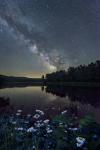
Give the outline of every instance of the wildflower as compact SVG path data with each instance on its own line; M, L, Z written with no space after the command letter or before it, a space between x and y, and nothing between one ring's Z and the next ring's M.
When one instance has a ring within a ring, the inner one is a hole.
M33 124L38 128L43 127L45 125L43 123L37 122Z
M27 118L30 118L31 116L31 114L29 114L28 113Z
M32 150L35 150L36 149L34 145L33 144Z
M48 134L53 132L53 130L49 128L46 129L46 130Z
M40 118L40 115L38 114L36 114L32 117L35 119L36 119Z
M68 133L68 131L64 130L65 133Z
M79 129L77 128L69 128L69 130L73 131L77 131Z
M48 119L47 119L43 121L45 124L48 124L50 120Z
M22 114L20 113L16 113L16 116L20 116Z
M14 125L16 124L16 121L14 121L10 122Z
M29 124L29 121L24 121L25 124Z
M23 111L21 110L17 110L18 113L21 113Z
M61 121L59 124L59 127L63 127L63 123Z
M40 110L37 110L35 111L41 115L44 115L44 112Z
M59 125L63 125L62 121L61 123L60 121Z
M42 120L38 120L35 122L39 123L42 123Z
M34 127L30 127L27 131L29 133L36 132L37 131Z
M76 138L77 144L76 142L77 147L82 147L86 141L85 138L79 137Z
M17 128L14 129L18 131L23 131L25 129L21 127Z
M67 110L64 110L64 111L60 113L63 115L67 113Z

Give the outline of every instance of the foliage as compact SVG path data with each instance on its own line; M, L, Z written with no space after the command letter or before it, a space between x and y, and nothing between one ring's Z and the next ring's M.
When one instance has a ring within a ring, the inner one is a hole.
M59 71L49 74L47 74L45 80L46 78L46 82L100 82L100 62L99 60L94 63L92 63L86 66L87 65L81 65L77 67L72 67L68 68L68 70L67 71L61 70L63 71Z
M85 150L83 149L95 150L99 147L100 139L100 125L99 125L95 123L95 126L93 125L95 121L94 120L91 116L87 116L79 121L79 126L77 125L76 127L76 118L73 116L69 116L66 111L65 115L64 113L62 113L52 119L49 123L45 124L43 124L44 120L37 120L33 123L33 127L30 128L30 120L32 124L32 117L28 118L26 117L13 115L11 116L1 116L0 119L0 150L21 150L25 149L30 150L66 150L64 149L73 150ZM77 147L77 139L81 139L80 140L81 143L79 147ZM50 133L49 131L47 134L47 129L53 131ZM39 124L41 126L36 126L35 124ZM29 131L28 133L29 129L31 129L30 132Z

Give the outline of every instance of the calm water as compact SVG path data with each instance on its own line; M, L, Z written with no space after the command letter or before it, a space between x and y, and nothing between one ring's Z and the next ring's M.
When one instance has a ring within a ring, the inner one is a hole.
M77 88L71 89L73 88L57 87L50 87L33 86L29 87L19 87L21 88L16 87L12 88L8 88L0 89L0 97L9 98L9 104L5 104L5 106L2 106L1 103L3 102L0 102L0 111L11 112L16 112L17 109L22 109L24 114L28 113L32 113L36 110L34 109L40 109L46 111L47 115L53 117L51 116L55 115L63 110L66 109L70 110L70 112L74 113L80 117L84 116L86 114L93 114L96 120L100 123L100 89L88 89L84 88L84 89Z

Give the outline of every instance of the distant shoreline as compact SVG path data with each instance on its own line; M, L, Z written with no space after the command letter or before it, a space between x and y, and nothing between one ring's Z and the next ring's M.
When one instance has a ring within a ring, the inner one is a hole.
M60 82L53 81L55 82L51 81L51 82L45 79L39 78L34 78L18 77L12 77L1 75L0 76L0 88L5 87L18 87L33 86L59 86L74 87L100 87L100 82L90 82L86 81L82 82L81 81L73 82L71 81L67 82L69 81L64 82L58 81Z
M1 88L6 87L21 87L36 86L58 86L73 87L92 87L90 88L95 87L95 88L98 87L96 88L100 87L100 82L46 82L42 80L40 81L41 80L37 81L33 81L19 82L21 81L17 82L12 81L14 82L5 82L1 84L0 85Z

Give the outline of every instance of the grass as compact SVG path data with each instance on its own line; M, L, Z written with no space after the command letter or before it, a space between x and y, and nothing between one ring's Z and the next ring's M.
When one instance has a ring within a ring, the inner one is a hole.
M43 124L43 120L47 118L41 118L38 120L35 120L35 122L33 122L33 126L36 130L36 132L27 132L27 131L30 127L30 120L32 124L32 117L28 118L26 117L28 116L16 116L16 114L12 116L0 116L0 150L24 150L22 149L29 150L33 150L33 147L35 147L34 150L65 150L63 149L72 150L78 150L76 138L79 137L85 138L86 142L81 147L82 150L86 147L90 150L96 150L99 145L100 147L100 125L97 124L92 116L89 115L79 120L75 118L76 117L70 115L70 117L67 113L65 114L61 114L55 117L47 124ZM38 123L39 120L41 120L40 127L35 126L34 123ZM48 128L52 129L52 133L47 133L47 128ZM24 129L22 130L18 130L19 127ZM78 130L73 130L76 128ZM16 123L13 122L17 121L16 122Z

